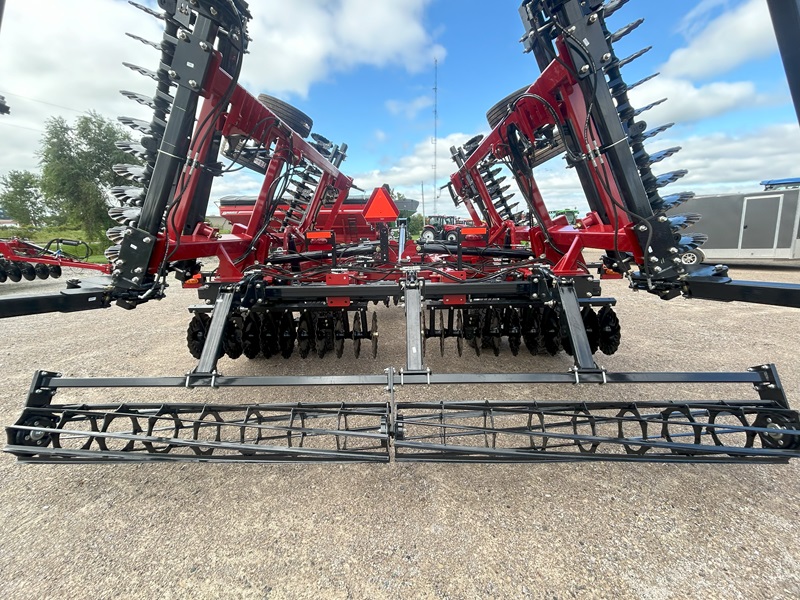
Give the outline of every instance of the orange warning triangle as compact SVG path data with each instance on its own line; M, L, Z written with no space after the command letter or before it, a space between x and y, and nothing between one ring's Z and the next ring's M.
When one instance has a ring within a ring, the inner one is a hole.
M377 187L364 207L362 213L366 221L371 222L393 222L399 217L399 211L385 187Z

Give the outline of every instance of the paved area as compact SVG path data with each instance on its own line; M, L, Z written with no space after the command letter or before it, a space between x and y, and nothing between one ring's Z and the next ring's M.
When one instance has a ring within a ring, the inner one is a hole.
M265 466L253 465L23 466L5 454L0 459L0 597L5 598L423 598L796 598L800 593L799 461L787 466L638 465L634 464ZM17 418L34 369L57 370L69 376L110 375L179 375L194 364L185 348L186 306L195 302L193 293L171 288L168 298L129 312L119 309L64 315L42 315L3 321L3 346L0 350L0 424L10 424ZM599 359L608 370L738 370L766 362L776 363L794 408L800 408L800 313L787 308L677 300L666 302L627 290L623 282L608 282L604 293L618 297L624 344L617 355ZM220 360L224 374L293 373L375 373L389 365L403 365L402 312L380 309L381 347L377 360L353 357L349 347L343 359ZM587 399L611 392L626 397L727 397L751 391L702 388L548 389L503 386L446 390L402 390L402 398L495 399L574 397ZM427 363L436 371L566 370L569 357L513 357L506 346L499 357L466 355L458 360L452 339L445 358L429 348ZM381 390L246 391L244 401L381 399ZM800 270L737 268L736 278L800 282ZM208 397L207 392L151 390L135 398L187 401ZM0 286L0 294L60 289L61 281ZM127 399L127 392L95 391L79 396L88 402ZM226 390L213 398L235 398Z

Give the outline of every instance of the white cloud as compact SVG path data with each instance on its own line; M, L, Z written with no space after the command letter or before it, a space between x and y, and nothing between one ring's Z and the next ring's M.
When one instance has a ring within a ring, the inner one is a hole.
M79 11L72 3L53 0L29 0L7 3L0 38L0 94L5 93L12 114L0 117L0 175L14 169L37 169L36 153L46 118L62 115L70 123L82 112L94 110L111 119L121 115L147 119L153 114L148 109L122 97L117 91L124 89L151 95L156 86L154 82L122 66L123 61L153 69L159 58L159 52L123 35L126 30L152 40L161 39L161 28L158 21L124 3L101 0L82 0ZM87 22L86 15L91 15L91 24Z
M385 104L388 111L393 115L403 115L409 120L413 120L423 110L434 105L434 100L429 96L421 96L409 101L387 100Z
M777 103L784 99L767 96L759 93L753 82L714 82L704 85L696 85L685 79L660 76L631 91L629 95L634 107L643 107L666 97L669 101L659 105L643 114L642 118L653 124L661 124L669 122L684 123L696 122L736 110L747 110L756 106L762 106Z
M729 0L701 0L696 6L685 14L678 27L678 31L687 39L693 37L707 26L713 12L719 7L729 7Z
M767 6L766 0L749 0L730 11L725 12L692 38L688 45L673 52L661 70L665 75L675 78L680 77L692 79L698 79L725 73L748 61L768 56L778 50Z
M0 116L0 176L13 169L38 169L35 155L46 118L59 115L71 122L81 113L93 109L112 119L122 115L149 120L150 110L120 96L118 90L124 89L152 95L154 82L122 66L123 60L153 70L159 58L159 52L123 35L127 31L157 42L161 37L161 22L120 0L81 0L79 11L73 3L60 0L30 0L7 3L0 40L0 90L11 107L11 115ZM429 0L396 0L390 3L359 0L264 0L250 3L254 18L250 29L252 54L246 56L242 83L255 93L265 91L306 94L311 84L360 65L379 67L395 66L412 71L430 67L434 56L444 57L444 49L437 45L421 21ZM54 103L66 109L34 101Z
M688 169L689 173L679 184L675 184L668 189L679 187L693 190L697 193L723 193L734 190L757 190L760 180L790 177L797 173L797 166L800 162L800 129L796 123L773 125L739 134L721 132L678 139L663 140L659 147L678 145L684 148L681 152L659 164L659 173L677 169Z
M362 65L380 68L396 66L415 73L431 66L434 58L443 59L446 53L444 48L434 42L432 34L426 30L422 21L425 9L431 0L395 0L388 2L369 0L266 0L251 4L252 20L249 33L254 40L250 47L251 54L243 72L244 80L263 91L306 96L312 84Z

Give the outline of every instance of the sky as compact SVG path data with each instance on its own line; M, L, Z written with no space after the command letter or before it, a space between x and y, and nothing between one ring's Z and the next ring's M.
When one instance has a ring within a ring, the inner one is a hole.
M489 130L484 113L501 98L536 79L539 70L532 55L524 54L519 39L524 32L514 0L251 0L250 53L246 56L240 83L254 94L269 93L291 103L312 117L315 131L337 143L347 142L350 151L341 169L365 190L386 183L412 199L424 198L426 213L458 214L446 192L436 192L454 169L448 148ZM667 190L702 194L756 191L763 179L800 176L800 135L765 0L633 0L607 20L612 31L643 16L646 23L614 46L619 58L651 45L653 50L624 68L623 75L629 84L658 71L661 75L630 94L636 107L666 97L669 101L642 115L650 127L672 122L677 125L648 144L650 151L681 145L683 151L659 164L658 172L687 168L691 174ZM38 170L36 154L45 119L60 115L70 121L92 109L110 118L122 115L148 119L147 109L119 95L119 89L152 94L153 82L122 66L123 60L155 70L158 52L124 35L127 31L155 41L160 38L161 22L120 0L7 0L0 36L0 91L11 107L11 115L0 116L0 176L13 169ZM587 208L578 180L562 159L554 159L534 172L549 208ZM260 184L258 176L245 171L216 180L211 200L230 194L257 194Z

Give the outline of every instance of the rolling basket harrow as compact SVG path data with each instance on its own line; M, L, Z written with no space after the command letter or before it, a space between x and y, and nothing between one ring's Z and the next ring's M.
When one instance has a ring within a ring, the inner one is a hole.
M450 150L456 167L447 187L456 206L465 206L474 223L443 239L410 240L401 222L399 239L392 239L388 225L399 217L387 185L358 200L353 180L340 171L348 149L315 132L310 117L274 97L250 94L236 82L247 46L248 8L243 0L159 0L160 11L131 3L164 22L164 37L156 43L131 35L161 53L157 69L126 65L157 83L153 96L124 91L123 95L154 110L150 123L122 116L121 121L143 134L141 142L119 144L137 160L114 168L132 183L112 190L120 204L108 212L120 224L109 230L111 273L55 295L4 299L0 307L3 316L109 307L112 303L130 309L163 296L170 271L204 302L191 307L186 345L199 364L183 377L65 378L55 372L37 372L21 417L8 429L8 452L27 462L233 461L486 461L490 462L587 460L737 462L782 462L800 455L800 415L790 407L773 365L761 365L743 373L612 373L595 363L595 353L615 354L623 341L614 299L603 295L600 280L626 278L631 286L668 300L677 296L800 307L800 286L734 281L723 265L685 264L680 257L704 244L704 235L683 233L700 215L673 213L692 192L665 193L664 188L685 176L685 170L657 174L652 168L681 148L649 152L644 145L671 125L648 128L630 100L622 69L645 51L619 59L612 45L638 28L640 20L612 32L606 22L626 1L525 0L520 7L525 51L534 54L542 75L505 98L486 113L491 131ZM397 401L399 386L510 385L612 386L636 384L720 384L751 388L751 400ZM385 398L375 402L309 403L55 403L56 393L91 388L289 388L322 385L383 387ZM216 370L219 358L342 356L348 343L356 355L378 356L378 319L370 304L401 305L405 315L406 364L371 375L227 377ZM444 355L446 338L455 338L457 352L498 354L506 344L514 357L567 352L575 361L568 373L434 374L424 363L425 345L437 344ZM534 177L536 167L561 155L577 172L591 211L572 226L564 216L551 218ZM204 222L213 181L225 173L218 155L264 176L258 197L223 199L221 208L234 225L225 235ZM583 254L587 248L605 251L598 278L589 270ZM205 272L198 259L215 256L220 266Z

